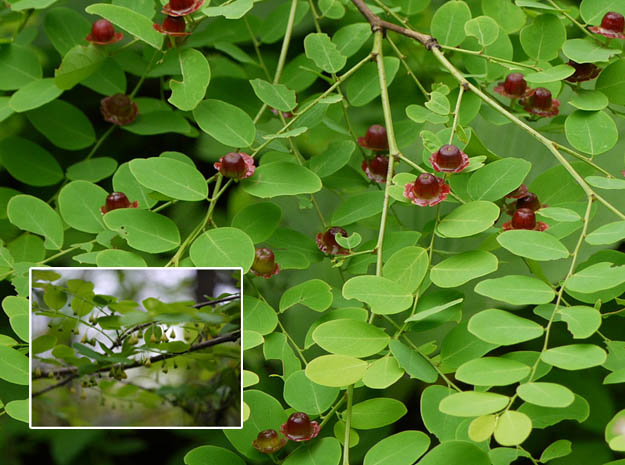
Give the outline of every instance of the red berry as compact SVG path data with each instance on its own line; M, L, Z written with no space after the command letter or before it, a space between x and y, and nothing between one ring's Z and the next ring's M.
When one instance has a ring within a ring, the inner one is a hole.
M362 162L362 170L364 171L368 178L375 182L381 183L385 183L388 171L389 159L389 155L377 155L371 159L367 159Z
M547 88L538 87L540 88L533 89L522 102L526 110L531 113L544 117L549 117L556 116L559 112L559 108L560 102L552 98L551 92Z
M262 276L266 278L269 278L279 272L279 265L275 263L275 256L272 250L268 248L258 248L255 252L255 257L251 269L254 274L258 276Z
M97 41L102 42L106 42L110 41L113 37L115 33L114 27L108 20L104 19L100 19L92 25L91 33L93 38Z
M138 113L138 106L129 97L123 94L116 94L112 96L103 98L101 101L101 112L105 120L116 125L123 125L128 124L134 121Z
M369 127L364 138L358 138L358 143L362 146L369 149L374 150L388 150L388 145L387 132L384 126L376 124Z
M530 101L533 107L545 110L551 108L552 104L552 96L551 92L547 89L543 88L537 88L534 93L530 98Z
M346 230L340 227L331 227L326 232L316 234L316 242L320 250L324 253L330 255L344 255L349 254L349 251L341 246L336 241L335 236L339 234L344 237L348 236Z
M113 192L107 196L105 204L101 209L102 213L106 213L116 209L125 208L137 208L139 202L135 201L131 203L125 194L121 192Z
M535 214L533 210L529 208L520 208L515 211L512 218L512 225L514 229L522 229L533 230L536 226L536 218Z
M237 180L246 178L252 175L255 171L255 167L253 158L246 154L241 152L231 152L220 158L220 161L215 163L214 166L224 177L232 178Z
M276 452L286 445L286 439L280 437L276 431L272 429L267 429L259 432L256 439L252 442L253 447L263 453L270 454Z
M615 32L620 33L624 32L625 28L625 19L623 15L617 12L607 12L604 16L601 23L601 27L607 30Z
M537 211L541 208L541 204L536 194L530 192L525 196L518 199L516 203L516 208L519 209L528 208L533 211Z
M569 60L567 64L575 69L575 72L570 76L566 78L566 81L571 82L581 82L591 80L597 77L600 73L602 69L591 63L579 63Z
M162 12L167 15L172 16L184 16L192 13L196 11L201 7L205 0L171 0L163 7Z
M442 146L440 149L431 156L430 161L435 170L441 172L451 172L456 173L462 171L469 163L469 159L467 155L454 145L447 144Z
M195 0L170 0L169 3L170 7L174 10L182 10L191 7L195 2Z
M524 77L521 73L510 73L506 78L504 84L504 88L506 92L512 95L522 96L525 92L527 88L527 84Z
M415 204L421 206L433 206L445 200L450 191L449 186L445 183L443 179L428 173L423 173L418 176L414 183L405 184L404 196L409 199Z
M303 412L297 412L290 415L290 416L286 423L282 425L281 432L288 438L294 441L306 441L315 438L321 429L316 421L311 421L308 415Z

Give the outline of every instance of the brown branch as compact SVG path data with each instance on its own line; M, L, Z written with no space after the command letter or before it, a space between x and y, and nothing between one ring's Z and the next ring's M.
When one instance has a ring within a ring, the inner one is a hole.
M393 23L384 20L372 12L363 0L352 0L353 3L370 24L373 32L390 30L411 38L415 39L423 45L429 50L433 48L440 48L440 46L435 38L427 34L421 33Z
M199 343L192 346L183 352L175 353L160 354L149 358L150 363L154 363L175 357L204 349L220 344L228 342L233 342L240 338L242 332L239 330ZM33 380L49 377L51 372L54 377L63 376L68 377L51 386L49 386L37 392L33 392L32 396L33 398L56 388L66 384L79 376L77 367L69 367L58 370L49 372L44 372L39 376L33 376ZM124 370L144 366L144 362L140 361L136 361L123 367ZM118 364L114 364L102 367L89 374L108 371L113 366Z

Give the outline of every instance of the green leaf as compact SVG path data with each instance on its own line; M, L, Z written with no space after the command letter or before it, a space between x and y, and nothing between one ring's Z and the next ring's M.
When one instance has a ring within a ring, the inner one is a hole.
M90 76L98 70L106 58L106 52L94 45L84 46L80 45L76 45L65 54L59 68L55 70L55 83L58 88L64 90L69 90Z
M270 238L280 223L282 212L281 208L276 204L268 202L258 202L250 205L239 211L234 217L232 221L232 226L241 230L248 234L254 243L258 243L263 242Z
M531 418L534 428L545 428L564 420L575 420L580 423L585 421L589 415L589 405L587 401L580 396L576 395L574 403L565 408L560 408L542 407L526 403L519 408L520 411L526 414Z
M321 190L322 186L321 181L317 175L305 167L289 162L272 162L274 163L264 164L257 168L253 176L243 182L242 187L248 193L257 197L264 198L269 198L286 195L295 195L313 193Z
M180 242L180 235L176 224L170 219L162 215L141 209L129 208L124 208L111 211L105 214L103 218L105 225L110 229L119 233L119 235L127 241L129 246L141 251L152 253L158 253L171 250L179 246Z
M488 392L468 391L456 393L444 398L440 401L439 408L440 411L449 415L461 417L475 417L496 412L506 407L510 399L506 396Z
M211 7L207 7L201 10L207 17L222 16L229 19L238 19L243 17L253 6L253 0L236 0L233 2L228 4Z
M86 148L92 145L95 141L95 131L90 121L81 110L69 103L59 100L55 100L34 110L29 111L26 115L29 120L37 130L43 134L48 140L58 147L68 150L78 150ZM105 158L101 158L78 162L84 164ZM71 166L68 170L68 178L74 179L70 177ZM86 179L85 180L97 181L101 179ZM115 161L108 157L107 160ZM115 170L113 169L110 174Z
M462 382L478 386L503 386L515 383L523 379L530 374L531 368L525 364L515 360L497 357L485 357L469 361L460 366L456 372L456 378Z
M295 409L306 413L309 415L318 415L330 408L332 406L340 392L338 388L332 387L322 386L313 382L307 377L302 369L291 374L284 382L284 399L288 405Z
M498 38L500 29L499 26L495 20L488 16L480 16L470 20L465 23L464 28L466 35L475 37L482 46L487 46L493 44Z
M531 169L531 163L524 159L512 158L505 158L488 164L471 175L466 189L473 200L486 200L495 201L500 199L520 186Z
M16 335L25 342L29 342L29 315L15 315L10 318L10 325Z
M356 148L356 144L352 141L343 140L331 143L325 151L319 155L316 155L310 158L309 163L309 168L322 178L333 174L346 165L349 161Z
M600 327L602 323L602 317L600 312L595 308L584 306L572 306L568 307L564 307L559 309L558 313L562 321L566 322L569 331L573 335L574 339L582 339L587 338L594 334Z
M487 15L493 18L503 29L508 34L515 33L522 28L526 21L526 16L523 10L510 1L506 0L482 0L481 3L482 10L486 16Z
M512 230L504 232L497 237L497 240L501 246L515 255L539 261L547 261L561 259L569 257L569 252L563 244L558 239L551 235L539 231L521 230Z
M341 54L336 46L327 34L323 33L309 33L304 40L304 46L307 57L315 62L318 67L329 73L335 73L341 70L345 65L346 61L346 57Z
M420 431L406 430L386 437L379 441L366 452L364 459L364 465L412 465L422 455L427 451L430 443L430 439L427 435Z
M471 18L471 10L465 2L453 0L445 3L437 9L432 19L430 27L432 36L436 38L440 44L448 46L457 46L466 38L464 26Z
M94 182L98 182L111 176L117 168L117 161L109 157L98 157L76 163L68 167L66 174L67 178L74 181L79 180Z
M475 292L481 295L497 300L516 305L540 304L549 303L555 297L555 293L551 287L542 281L533 277L521 275L509 275L504 277L484 280L478 283L475 288Z
M547 207L545 208L541 208L537 213L541 216L547 218L552 219L559 222L576 222L581 220L581 217L576 211L565 208L557 207Z
M320 312L324 311L332 304L333 298L330 285L319 279L313 279L304 282L292 287L282 294L280 301L279 308L281 313L296 305L303 305L313 310Z
M567 440L557 440L548 446L542 453L540 457L540 462L546 463L554 459L564 457L572 453L572 445L571 441Z
M344 387L358 382L364 375L368 367L368 363L352 356L331 354L318 357L309 362L305 370L306 376L312 381L323 386L334 387Z
M489 252L478 250L474 250L454 255L440 262L431 268L430 273L430 278L435 285L442 288L453 288L458 287L473 279L477 278L496 271L498 267L498 262L497 257Z
M603 225L592 232L585 238L586 242L592 245L596 245L611 244L619 241L625 238L625 221L618 221Z
M428 431L436 436L440 442L446 442L456 438L456 431L459 426L467 420L461 418L444 414L438 408L441 400L455 393L456 391L447 386L435 385L430 385L423 391L420 402L420 410L423 421Z
M85 181L73 181L64 186L59 193L58 200L59 210L64 221L71 227L80 231L91 233L97 233L105 229L102 219L102 214L99 208L105 205L108 193L98 185Z
M391 424L395 422L407 413L407 409L403 403L395 399L391 398L377 397L378 398L369 399L352 406L352 418L351 426L356 429L362 429L364 430L377 428Z
M38 337L32 341L31 348L31 353L36 355L47 351L51 349L56 345L57 341L57 336L49 334L45 334Z
M546 382L528 382L517 387L517 393L521 399L532 404L544 407L563 408L570 406L574 402L575 398L574 393L564 386L559 384Z
M25 112L42 106L60 96L64 92L56 86L54 79L50 78L35 80L30 82L15 92L11 97L9 101L9 105L14 112Z
M263 336L255 332L246 329L243 332L242 338L243 342L242 351L246 351L263 344L264 340Z
M139 208L151 208L157 201L150 196L149 195L149 191L137 182L129 167L129 161L119 166L113 177L113 189L118 192L124 192L131 202L135 200L139 202Z
M256 95L262 102L279 111L289 111L295 108L296 104L296 93L282 84L273 84L261 79L254 79L249 81Z
M0 75L0 90L13 90L18 89L32 81L37 80L42 78L42 67L39 59L37 55L32 49L14 44L6 45L0 45L0 67L3 71Z
M59 7L48 10L44 18L44 29L47 37L61 56L65 55L70 49L77 45L84 44L85 38L90 31L92 25L81 14L76 11L69 8Z
M339 53L345 57L350 57L360 50L360 49L371 36L371 26L367 23L361 22L347 25L337 30L334 34L332 40L336 46Z
M221 447L207 445L203 446L197 447L189 451L183 458L185 465L205 465L209 463L218 464L241 465L246 465L243 459L231 451Z
M397 382L403 375L404 371L394 357L387 355L374 361L368 368L363 378L363 384L372 389L385 389Z
M467 322L458 325L449 332L443 340L441 347L441 365L445 371L454 371L461 365L466 362L484 355L496 347L496 345L485 342L473 335L468 329Z
M413 299L412 295L400 284L387 278L376 276L367 275L352 277L344 284L342 293L344 298L349 299L353 298L366 303L371 306L372 312L378 314L395 314L407 309L412 305Z
M421 123L430 122L434 124L442 124L447 122L449 118L447 115L439 115L420 105L411 104L407 106L405 110L406 116L417 123Z
M28 357L14 349L1 345L0 346L0 378L10 383L22 385L29 385L29 362Z
M307 444L301 446L287 457L282 464L287 465L316 465L321 464L334 465L338 465L341 459L341 446L338 440L332 437L326 437L318 440L309 445Z
M381 213L383 209L384 195L384 191L366 191L347 198L336 208L332 216L332 224L339 226L345 226Z
M557 57L560 50L566 39L566 30L563 22L557 16L550 14L543 14L536 17L533 22L522 29L520 33L520 42L523 49L528 56L536 60L541 60L548 61Z
M482 232L493 226L499 215L499 207L491 202L479 200L464 204L456 208L442 219L437 228L437 233L443 237L452 238L468 237Z
M409 246L396 251L384 264L382 273L384 277L399 283L403 286L410 292L414 292L419 287L427 272L429 261L427 251L421 247Z
M228 103L218 100L208 99L201 102L193 111L193 115L197 123L202 130L223 144L233 147L248 147L254 142L256 134L256 129L254 123L247 113L238 107Z
M67 302L68 295L60 287L52 286L48 286L45 290L44 297L44 301L47 306L55 310L58 310L64 307Z
M597 80L595 88L607 96L610 102L620 105L625 105L625 59L621 59L614 62L603 69Z
M600 262L587 267L571 276L566 282L566 289L575 292L587 294L615 287L625 282L625 266L614 266L610 263L604 262Z
M152 157L146 159L138 158L131 161L129 166L131 172L139 183L151 190L158 192L175 199L189 201L198 201L206 199L208 195L208 185L202 174L192 165L167 157Z
M338 244L342 247L349 249L353 249L357 247L361 243L362 239L361 235L357 231L348 236L343 236L339 234L335 235L335 239Z
M573 344L552 348L542 352L541 357L542 361L549 364L565 370L582 370L603 364L608 356L602 348L592 344Z
M601 110L608 106L609 102L608 97L603 93L597 90L588 91L588 90L579 89L575 95L567 102L576 108L587 111L596 111Z
M96 257L96 263L98 267L111 267L115 268L124 267L147 267L147 264L143 258L138 255L128 251L112 249L107 249L98 253Z
M260 36L262 43L273 43L284 37L291 7L291 3L281 3L266 17L263 23L263 28ZM298 1L296 9L295 18L292 24L295 26L301 22L307 14L310 7L308 3L304 1Z
M532 421L526 414L517 411L509 410L499 416L494 433L495 440L502 446L515 446L520 444L528 438L532 429Z
M237 228L227 227L223 227L203 232L191 245L189 255L195 266L228 267L242 267L244 274L248 272L253 262L255 254L255 249L252 241L247 234Z
M130 124L121 126L123 130L136 134L143 135L150 135L166 133L177 133L187 135L193 130L189 123L180 112L164 111L155 111L148 113L139 113L136 120Z
M164 35L156 31L151 20L145 16L129 8L121 6L109 4L100 3L88 5L85 9L87 13L101 16L125 31L156 49L161 49Z
M178 57L183 80L182 82L172 79L170 81L170 85L172 92L168 100L173 105L183 111L192 111L203 100L210 80L211 71L207 60L202 52L192 48L188 48L179 52Z
M244 307L243 316L244 327L247 329L252 330L262 335L266 335L270 333L274 330L278 323L277 317L275 311L264 301L246 295L243 303Z
M346 88L345 93L351 105L356 107L365 105L380 95L379 80L376 63L367 63L360 69L350 77L346 84ZM394 57L384 57L384 64L387 81L387 86L390 86L399 68L400 60Z
M451 105L446 95L437 91L435 91L430 94L430 100L424 104L426 108L436 114L445 116L449 114L451 109Z
M350 319L339 319L323 323L316 328L312 335L314 341L322 348L331 353L346 355L350 355L356 357L367 357L376 354L382 350L388 345L390 338L382 329L368 323Z
M53 156L45 149L30 140L15 136L9 136L0 141L0 159L4 168L8 171L10 175L19 181L29 185L38 187L56 185L63 177L63 173L59 164Z
M529 73L525 76L526 81L533 84L549 83L563 80L575 73L575 69L571 66L562 64L563 65L557 65L551 68L541 71Z
M602 46L598 42L587 39L568 39L561 48L564 55L568 58L578 63L592 63L609 61L611 57L620 53L621 53L621 50L610 48L606 48ZM597 90L602 90L601 87L597 86Z
M613 118L603 111L589 112L580 110L576 110L567 117L565 123L565 132L567 139L572 146L581 151L588 154L595 155L603 153L609 150L615 146L618 140L618 130Z
M506 311L495 309L488 309L475 314L469 321L468 330L483 341L499 345L512 345L541 337L544 331L542 326L528 319L523 318Z
M625 189L625 180L613 178L608 178L600 176L587 176L583 179L587 182L594 187L602 189L615 190L620 190Z
M401 366L411 378L415 378L428 383L434 383L438 378L438 373L436 370L428 360L426 360L425 356L407 346L401 342L395 339L390 341L390 348L391 352Z
M4 409L9 416L14 419L28 424L29 414L29 399L24 399L22 400L14 400L7 403L4 407Z
M496 426L497 418L495 415L486 415L478 417L471 421L468 430L468 434L470 439L475 442L482 442L488 440L492 435L494 431Z
M40 199L29 195L16 195L10 199L7 208L8 217L12 224L23 230L44 236L45 240L44 244L47 249L60 250L63 244L64 233L62 221L57 212L52 209L47 203Z

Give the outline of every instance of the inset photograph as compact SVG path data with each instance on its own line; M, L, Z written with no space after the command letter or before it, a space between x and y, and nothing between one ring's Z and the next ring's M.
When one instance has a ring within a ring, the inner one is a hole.
M242 269L154 268L32 268L30 272L31 332L30 361L31 383L30 428L238 428L242 426L242 390L241 297Z

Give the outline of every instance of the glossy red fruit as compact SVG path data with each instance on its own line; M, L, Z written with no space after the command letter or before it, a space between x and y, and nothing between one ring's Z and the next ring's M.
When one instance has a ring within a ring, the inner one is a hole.
M523 105L528 112L542 117L552 117L558 115L560 103L558 100L552 98L551 92L545 88L540 87L530 91L527 97L523 99Z
M237 180L248 178L253 174L255 170L254 159L246 153L240 152L231 152L220 158L219 162L215 162L214 166L223 176Z
M188 15L198 10L203 4L205 0L171 0L163 7L162 12L167 15L176 17Z
M106 197L106 201L104 206L100 207L100 209L103 214L117 209L124 208L138 208L138 200L131 203L125 194L121 192L113 192Z
M420 206L434 206L446 199L450 191L450 188L443 179L428 173L423 173L417 177L414 183L409 183L405 185L404 193L404 197L408 198L413 204Z
M103 45L111 44L117 42L123 38L123 33L116 33L113 24L105 19L101 19L93 23L90 33L86 36L86 40L94 44Z
M516 209L528 208L534 211L539 210L542 206L538 197L536 194L529 192L526 196L519 198L516 203Z
M435 171L439 172L458 173L465 169L469 163L469 157L455 145L448 144L444 145L430 157L430 161Z
M330 255L344 255L349 254L349 251L341 246L336 241L335 236L339 234L344 237L348 237L346 230L340 227L331 227L326 232L316 234L316 242L319 249L324 253Z
M320 430L319 424L315 421L311 421L308 415L303 412L297 412L292 414L291 414L286 423L281 426L281 431L287 438L298 442L311 440L319 434Z
M286 439L282 438L279 433L272 429L267 429L259 432L256 439L252 443L253 447L262 453L269 454L276 452L286 445Z
M511 73L506 78L504 82L500 82L494 89L494 91L508 98L514 99L525 97L529 89L522 73Z
M358 143L363 147L372 150L383 151L388 150L388 145L387 132L384 126L375 124L368 128L365 137L358 137Z
M132 101L129 97L123 94L116 94L112 96L103 98L101 101L101 112L105 120L113 124L119 125L119 126L128 124L133 122L137 116L138 112L138 107L136 103Z
M535 213L531 208L519 208L513 213L512 220L503 224L503 230L533 230L544 231L549 227L545 223L537 221Z
M575 69L575 72L564 80L571 82L582 82L594 79L601 73L601 69L592 63L579 63L569 60L567 64Z
M607 12L603 18L600 26L593 26L589 28L592 32L611 38L625 39L625 19L623 15L617 12Z
M172 36L177 37L190 35L190 32L186 32L186 20L182 17L166 16L161 24L154 23L153 26L154 29L163 34Z
M268 248L258 248L255 252L255 257L251 269L252 273L258 276L261 276L265 278L269 278L275 275L279 272L279 265L275 261L275 256L272 250Z
M375 182L380 183L385 183L387 175L389 162L389 155L377 155L371 159L367 159L363 161L361 166L363 170L369 179Z

